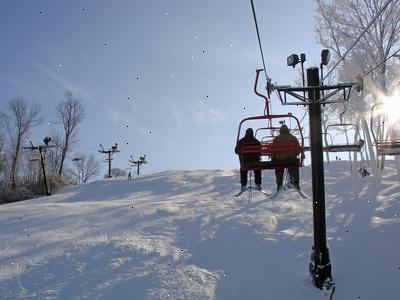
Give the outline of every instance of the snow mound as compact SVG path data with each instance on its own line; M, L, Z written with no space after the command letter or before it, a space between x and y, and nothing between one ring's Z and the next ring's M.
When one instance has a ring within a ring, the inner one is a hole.
M327 298L311 284L308 268L313 237L313 227L310 166L301 169L301 186L308 199L301 199L294 191L289 191L272 200L257 192L243 194L239 199L232 196L239 190L239 172L235 170L214 170L170 171L135 177L132 181L118 179L104 180L65 188L55 195L0 206L0 299L71 299L301 299L322 299ZM379 178L368 176L363 178L357 173L351 175L349 162L337 161L325 166L327 233L334 279L337 286L336 299L399 299L400 261L398 257L400 246L400 188L395 165L390 163ZM274 171L263 171L263 186L265 190L275 191Z

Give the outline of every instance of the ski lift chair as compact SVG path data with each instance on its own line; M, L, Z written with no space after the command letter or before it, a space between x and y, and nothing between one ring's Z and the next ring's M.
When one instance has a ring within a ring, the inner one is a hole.
M326 152L360 152L362 149L365 143L363 139L361 139L358 126L354 124L338 123L340 124L331 124L326 127L326 131L324 135L325 139L325 146L323 150ZM352 132L354 137L352 141L349 141L346 133L346 142L341 143L337 141L337 134L344 132L348 132L348 131Z
M325 141L325 146L322 151L329 152L360 152L362 149L365 143L363 139L361 139L359 128L356 124L348 123L343 123L343 117L347 110L347 108L344 101L342 102L344 109L340 114L340 123L331 124L326 126L324 135ZM346 142L339 142L336 136L344 134L345 132ZM350 132L354 137L352 141L349 141L348 132Z
M273 140L279 130L281 124L283 124L287 119L290 128L292 123L296 124L295 128L301 128L299 120L294 116L291 113L285 114L274 115L270 113L270 103L267 97L256 90L260 72L264 70L259 68L256 72L256 76L254 86L254 93L263 99L265 104L264 111L264 115L249 117L242 120L239 125L237 136L237 143L240 139L240 136L243 124L253 121L258 121L263 122L263 126L256 128L256 134L262 130L267 131L267 135L263 137L259 145L247 145L243 146L239 149L240 171L258 170L282 168L295 168L303 166L303 154L304 139L301 130L297 131L301 134L298 138L299 144L295 143L279 144L274 144ZM274 154L287 151L295 151L299 153L295 162L285 162L287 163L273 161ZM253 162L249 162L245 160L245 156L249 154L258 154L260 157L259 161Z
M282 168L294 168L303 166L303 157L302 153L304 144L304 139L301 131L297 131L301 134L298 137L299 144L291 142L275 144L273 142L275 131L281 127L272 125L278 120L281 120L287 118L291 118L298 127L299 128L300 124L297 118L290 114L283 115L264 115L245 118L240 122L237 137L237 143L240 139L240 134L242 131L243 124L249 123L249 121L261 120L266 122L268 126L259 128L256 130L257 134L260 130L266 130L270 134L263 137L259 145L243 145L239 151L240 169L242 171L271 169ZM295 162L277 162L273 160L273 157L281 152L287 152L290 151L294 151L298 154ZM260 154L260 160L256 162L246 162L245 157L249 154Z
M40 160L40 154L38 150L33 150L29 156L29 162L36 162Z
M377 112L377 108L384 105L384 103L375 103L371 108L370 128L372 137L373 137L373 142L376 147L377 155L400 155L400 139L390 138L386 133L386 139L384 134L385 128L385 121L388 117L383 113ZM374 125L376 125L378 117L382 117L382 131L380 135L378 133Z

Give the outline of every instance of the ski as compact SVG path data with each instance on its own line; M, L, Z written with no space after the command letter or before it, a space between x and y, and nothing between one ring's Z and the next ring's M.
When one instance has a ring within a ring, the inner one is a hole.
M268 196L272 196L270 195L272 194L264 190L257 190L260 192Z
M300 189L294 188L295 191L304 199L308 199L308 196L299 190Z
M272 194L262 189L260 190L251 186L249 186L242 190L238 193L234 195L234 197L238 197L248 190L254 190L263 194L270 197L270 199L275 199L281 192L289 190L293 190L297 192L303 199L308 199L308 196L302 192L297 188L293 186L286 186L279 190L278 190Z
M279 189L281 190L278 190L271 195L270 198L271 199L275 199L281 192L282 194L283 189Z
M291 188L290 188L285 187L281 189L276 191L276 192L272 194L270 198L273 199L274 199L281 193L288 190L293 190L297 192L303 199L308 199L308 196L295 187Z
M252 187L251 188L250 186L245 189L234 195L234 197L238 197L245 192L251 189L261 193L268 196L272 196L270 195L272 194L266 191L261 189L262 190Z
M242 190L244 191L241 191L238 193L234 195L234 197L238 197L246 191L247 190Z
M332 300L335 292L335 284L332 280L328 279L324 282L323 287L323 289L326 295L328 295L330 300Z

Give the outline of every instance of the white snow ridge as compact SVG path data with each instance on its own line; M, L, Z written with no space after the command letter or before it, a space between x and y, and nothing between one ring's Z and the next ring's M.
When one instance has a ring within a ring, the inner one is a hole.
M286 191L273 200L258 192L244 193L238 198L233 198L240 188L238 170L169 171L136 177L132 180L102 180L83 185L69 187L52 196L0 206L0 299L243 299L302 300L327 299L326 295L312 285L308 271L313 235L313 223L310 167L301 168L301 187L308 199L300 198L296 192ZM400 187L394 164L388 163L380 178L350 174L350 164L344 161L337 161L325 166L327 233L333 276L336 286L335 299L400 299ZM274 171L263 171L263 188L268 191L275 191Z

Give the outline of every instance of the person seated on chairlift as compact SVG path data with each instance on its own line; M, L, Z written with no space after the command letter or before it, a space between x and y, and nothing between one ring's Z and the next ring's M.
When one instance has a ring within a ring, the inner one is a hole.
M235 149L235 153L239 155L239 159L241 159L245 166L249 166L253 165L254 166L258 165L260 161L260 157L261 153L244 153L240 154L241 148L246 145L261 145L261 143L254 137L254 133L252 128L248 128L246 131L245 136L238 141ZM240 170L240 179L241 187L242 191L246 189L248 172L247 170ZM262 183L261 176L261 170L259 169L254 171L255 182L257 189L262 190L261 183Z
M288 128L284 123L280 128L279 132L280 134L274 138L273 143L278 150L273 153L271 158L273 163L278 166L275 169L276 182L278 191L282 188L284 171L284 169L289 165L293 165L288 168L290 178L290 182L295 188L299 189L299 162L297 156L301 153L304 160L304 152L299 143L298 139L290 133ZM282 149L279 149L279 145L282 145ZM280 164L283 167L279 167Z

